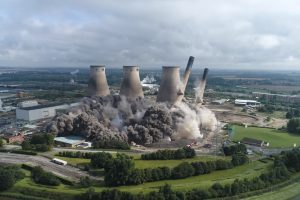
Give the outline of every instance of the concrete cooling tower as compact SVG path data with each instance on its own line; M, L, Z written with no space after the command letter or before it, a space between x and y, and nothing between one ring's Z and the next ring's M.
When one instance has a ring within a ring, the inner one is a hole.
M190 56L186 67L182 82L182 86L181 90L183 94L183 95L178 96L178 101L182 101L182 100L184 96L185 91L188 81L192 68L192 66L194 62L194 57L192 56Z
M127 97L127 98L131 98L144 97L144 96L141 83L140 80L139 71L139 67L137 66L123 66L123 71L124 75L123 76L123 80L120 91L120 95L123 95Z
M180 69L179 67L169 66L163 66L163 72L159 90L157 97L157 102L168 102L172 104L176 103L179 97L182 96L183 96L183 92L181 90L181 86L180 75L179 71Z
M92 65L91 67L90 65L90 78L88 84L88 95L91 96L105 96L110 94L105 72L105 66Z
M198 87L197 86L196 97L196 103L201 103L202 105L203 101L203 98L206 85L208 70L209 72L208 68L205 68L204 71L203 75Z

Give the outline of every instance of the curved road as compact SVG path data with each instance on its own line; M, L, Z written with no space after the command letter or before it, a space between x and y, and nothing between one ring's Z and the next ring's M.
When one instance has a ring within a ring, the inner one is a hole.
M84 171L82 171L77 168L67 165L65 166L56 164L52 162L51 161L51 160L41 156L34 156L18 154L8 153L0 153L0 163L19 164L25 163L34 166L40 166L45 170L53 173L61 177L65 178L69 180L78 182L80 179L80 177L88 176L92 179L102 180L97 177L91 176L87 173Z

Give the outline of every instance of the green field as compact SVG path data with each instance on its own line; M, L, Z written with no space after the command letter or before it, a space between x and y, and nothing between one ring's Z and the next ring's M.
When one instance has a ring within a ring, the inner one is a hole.
M276 199L285 200L295 200L299 198L300 196L300 183L298 182L299 183L294 183L285 187L281 188L281 189L266 193L265 193L261 195L248 198L244 199L247 200L274 200L276 196Z
M142 168L140 169L149 168L153 168L167 166L171 168L172 168L178 165L183 162L190 162L209 161L219 159L231 159L229 158L228 158L220 156L216 157L217 156L198 156L194 158L189 159L175 160L140 160L140 156L136 156L138 155L134 156L134 160L136 168ZM58 156L53 156L56 158L58 158L64 160L73 165L88 164L90 161L90 159L78 158L70 158Z
M272 162L265 163L257 161L251 163L231 169L227 170L216 171L210 174L203 175L190 177L185 179L172 180L168 180L155 182L145 183L140 185L132 186L126 186L116 187L117 189L134 193L144 192L149 192L155 190L167 183L171 184L173 189L178 190L184 191L189 190L195 188L206 188L210 187L213 183L218 182L222 184L229 183L233 182L235 178L236 179L249 178L257 176L264 172L268 169ZM28 195L35 193L36 194L41 193L47 195L56 193L64 195L68 195L72 196L84 192L88 189L79 188L75 186L69 186L62 184L58 186L45 186L37 184L32 181L30 177L30 172L26 170L26 178L16 183L14 187L3 194L18 194L22 193ZM95 190L98 192L109 188L101 186L94 186Z
M296 143L298 147L300 144L300 136L299 136L282 131L273 129L265 128L251 127L245 128L241 126L234 126L234 131L233 140L235 141L239 141L243 138L245 137L257 139L265 141L270 143L270 147L273 148L279 148L292 147Z

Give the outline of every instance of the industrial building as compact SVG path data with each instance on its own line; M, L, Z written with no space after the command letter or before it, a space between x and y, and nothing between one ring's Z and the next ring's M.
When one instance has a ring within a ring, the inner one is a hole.
M85 142L85 139L81 137L77 136L68 136L66 137L58 137L54 138L54 142L56 146L63 147L75 148L76 147L81 144Z
M238 106L247 106L254 107L258 107L262 104L260 102L253 100L248 100L236 99L235 101L235 105Z
M51 105L40 105L28 107L21 108L17 108L16 111L16 118L20 120L31 121L33 121L48 118L53 117L56 115L56 111L60 109L67 109L73 106L71 105L66 104L60 105L62 104L53 104Z

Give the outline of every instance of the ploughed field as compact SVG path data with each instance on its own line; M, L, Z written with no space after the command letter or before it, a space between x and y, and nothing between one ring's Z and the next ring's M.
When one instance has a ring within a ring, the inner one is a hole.
M293 147L296 142L297 146L299 146L300 144L300 136L283 131L274 129L267 128L251 127L246 128L242 126L234 126L233 137L232 139L235 141L239 141L246 137L265 141L270 143L270 148L291 148Z

